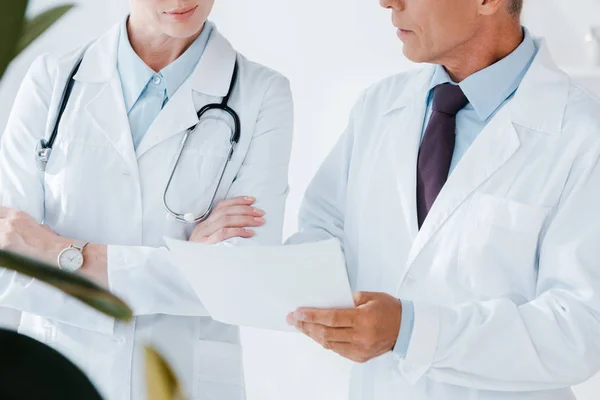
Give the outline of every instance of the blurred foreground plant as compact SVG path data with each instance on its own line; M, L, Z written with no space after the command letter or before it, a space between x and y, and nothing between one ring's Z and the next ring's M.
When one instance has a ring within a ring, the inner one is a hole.
M71 9L73 5L66 4L50 9L35 17L30 19L26 18L26 13L28 0L10 0L4 2L0 16L0 36L2 39L0 42L0 79L10 63L36 39L55 23L59 19Z
M131 309L121 300L104 289L78 275L62 271L56 267L13 253L0 251L0 268L6 268L46 283L83 302L96 310L121 321L129 321L133 314ZM60 6L50 9L31 19L26 18L28 0L9 0L4 3L0 19L0 80L10 63L36 39L40 36L74 6L69 4ZM146 366L149 400L183 400L180 384L165 360L152 347L146 347ZM67 379L73 379L73 375L63 377Z
M46 283L81 301L95 309L118 320L127 321L132 318L132 311L124 302L101 287L76 274L66 272L61 270L57 267L48 265L39 261L16 254L4 251L0 251L0 266Z

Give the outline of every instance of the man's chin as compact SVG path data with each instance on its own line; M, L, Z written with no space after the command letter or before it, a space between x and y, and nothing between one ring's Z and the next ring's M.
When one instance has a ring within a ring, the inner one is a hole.
M418 50L411 46L405 44L403 47L403 53L406 58L411 61L415 63L424 63L429 62L429 58L427 57Z

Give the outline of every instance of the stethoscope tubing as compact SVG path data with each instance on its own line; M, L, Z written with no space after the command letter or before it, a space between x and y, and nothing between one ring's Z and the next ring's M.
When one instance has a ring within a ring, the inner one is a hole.
M238 114L228 104L236 84L238 72L238 63L236 59L234 67L231 83L228 91L221 103L215 103L209 104L201 108L197 113L199 122L195 125L187 130L178 153L172 170L163 193L163 206L167 211L169 216L180 222L189 223L199 223L205 221L209 216L212 210L222 182L229 164L232 158L241 136L241 122ZM196 130L203 116L211 110L217 110L225 112L231 116L234 125L230 139L230 146L226 160L220 172L216 187L206 208L200 216L189 218L190 214L183 214L175 212L168 204L167 198L170 187L183 153L190 137ZM83 52L69 75L67 83L63 91L59 105L56 120L49 140L41 139L37 145L35 151L36 161L38 168L41 172L45 172L59 128L63 115L71 95L75 82L74 78L82 63L85 52L85 48Z

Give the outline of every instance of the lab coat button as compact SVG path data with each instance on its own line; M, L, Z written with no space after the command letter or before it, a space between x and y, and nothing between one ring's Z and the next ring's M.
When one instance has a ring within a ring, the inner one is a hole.
M123 336L112 337L112 341L119 346L123 346L125 344L126 340Z
M44 339L43 337L43 342L47 343L51 343L56 341L56 331L54 327L50 325L46 325L43 329L43 333Z
M413 285L415 281L416 280L412 277L413 276L409 274L405 277L404 281L404 285L405 287L409 287Z

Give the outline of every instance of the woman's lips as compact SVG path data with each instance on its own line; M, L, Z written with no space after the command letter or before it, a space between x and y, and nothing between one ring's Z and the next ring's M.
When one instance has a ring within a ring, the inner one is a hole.
M177 21L185 21L191 18L195 12L198 6L193 7L165 12L166 15L173 19Z

